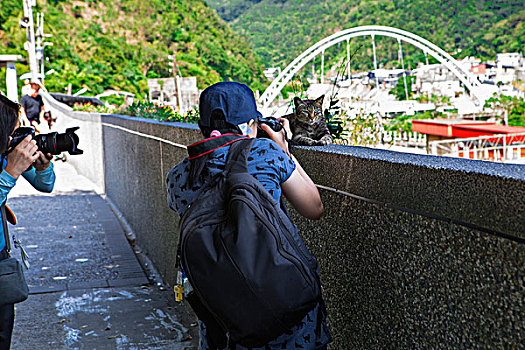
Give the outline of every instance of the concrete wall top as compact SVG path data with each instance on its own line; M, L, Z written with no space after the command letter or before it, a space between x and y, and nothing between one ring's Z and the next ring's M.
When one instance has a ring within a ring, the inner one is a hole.
M512 179L525 180L525 166L516 164L507 164L448 157L405 153L393 151L355 146L350 146L330 145L324 147L322 151L337 154L370 160L374 160L392 163L423 167L431 169L443 169L468 173L474 173ZM319 150L319 147L301 147L301 148L313 150Z
M349 195L426 216L454 222L498 235L525 241L525 166L435 156L419 155L367 148L331 145L324 147L307 147L295 148L293 152L316 184L329 187L336 191L343 191Z

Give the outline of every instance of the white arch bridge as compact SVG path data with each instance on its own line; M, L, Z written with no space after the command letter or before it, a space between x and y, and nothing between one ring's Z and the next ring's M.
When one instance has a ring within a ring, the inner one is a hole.
M350 39L362 36L371 36L372 40L374 57L374 68L377 69L377 62L376 57L374 36L384 36L398 39L400 57L402 58L401 41L411 44L424 51L425 55L429 55L433 57L446 67L463 83L465 87L476 100L477 104L482 107L484 103L489 97L482 89L480 83L475 76L459 64L459 62L439 47L425 39L412 33L396 28L384 26L361 26L344 30L334 34L321 40L306 50L289 64L270 85L258 99L258 103L263 109L268 108L273 101L295 74L318 55L322 53L321 69L324 70L324 51L328 48L342 42L346 41L347 45L347 63L349 68L350 60ZM404 64L402 59L401 61L404 71Z

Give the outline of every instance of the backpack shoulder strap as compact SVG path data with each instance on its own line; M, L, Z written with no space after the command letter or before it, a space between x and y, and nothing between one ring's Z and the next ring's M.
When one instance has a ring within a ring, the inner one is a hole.
M231 172L237 173L248 172L247 165L247 158L253 145L255 141L255 138L251 138L249 139L244 139L234 142L230 147L226 160L224 173L227 174Z

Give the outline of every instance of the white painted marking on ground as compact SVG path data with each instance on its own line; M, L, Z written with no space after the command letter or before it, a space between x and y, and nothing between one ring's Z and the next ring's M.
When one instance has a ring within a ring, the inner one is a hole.
M171 323L172 319L165 314L162 310L158 309L156 309L152 314L155 320L157 320L166 330L171 331L175 331L177 334L176 340L181 341L183 337L183 334L181 330L176 327L173 323Z
M120 294L125 297L129 299L133 299L134 297L135 296L131 293L126 291L119 291L119 295Z
M68 292L64 292L56 302L55 306L58 311L58 317L64 317L72 315L78 312L95 313L105 313L109 310L99 305L94 304L102 299L98 295L99 292L90 293L86 293L78 297L74 297L68 296Z
M78 342L81 337L80 336L80 330L74 329L64 325L64 329L66 332L66 343L68 346L68 348L73 344Z

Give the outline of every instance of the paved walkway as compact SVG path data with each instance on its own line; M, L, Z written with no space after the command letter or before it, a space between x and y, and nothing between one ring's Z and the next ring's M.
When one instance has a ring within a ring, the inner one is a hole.
M19 181L9 196L8 204L16 214L19 222L9 229L23 242L31 260L31 268L25 273L30 289L29 300L16 305L15 327L11 349L195 349L198 338L195 320L184 307L174 302L171 293L162 287L150 282L141 267L133 250L128 242L118 221L104 200L93 191L94 186L86 179L78 174L68 163L56 162L57 180L52 194L43 194L35 190L24 180ZM15 256L20 256L17 249Z

